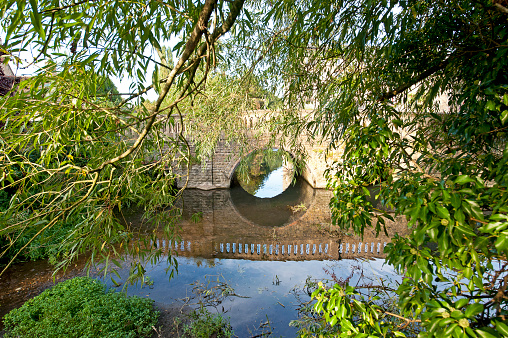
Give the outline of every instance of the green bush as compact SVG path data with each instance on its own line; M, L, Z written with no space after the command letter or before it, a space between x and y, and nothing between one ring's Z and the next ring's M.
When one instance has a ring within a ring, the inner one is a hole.
M26 302L23 306L8 313L4 318L4 322L6 333L5 337L89 337L131 337L148 336L157 321L158 313L152 309L152 300L140 298L135 296L128 297L123 293L108 290L106 286L99 281L84 277L79 277L60 283Z
M222 338L229 338L234 336L234 334L228 320L220 315L212 315L206 308L202 307L192 312L191 317L192 322L184 327L184 337L201 338L215 337Z
M5 210L8 208L10 200L10 197L8 193L4 190L0 190L0 212Z
M13 256L19 252L16 261L25 261L29 260L34 261L42 259L48 259L50 263L55 264L62 252L65 251L64 247L65 239L68 234L74 227L76 219L69 220L71 221L56 225L48 229L39 236L32 240L32 237L36 234L35 229L30 229L24 232L20 235L18 231L10 235L11 238L17 238L15 244L9 247L10 242L7 236L0 236L0 252L6 250L4 255L0 259L0 267L8 263ZM31 240L29 245L22 251L22 248Z

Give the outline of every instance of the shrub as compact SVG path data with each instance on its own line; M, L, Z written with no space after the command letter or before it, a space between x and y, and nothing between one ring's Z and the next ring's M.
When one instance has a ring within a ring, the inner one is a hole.
M0 259L0 267L8 263L15 254L19 253L15 261L25 261L29 260L34 261L41 259L48 259L50 263L55 264L62 252L65 252L65 237L72 231L77 220L75 218L66 222L54 226L48 229L40 235L33 239L33 237L36 233L35 229L30 229L21 233L16 231L8 236L0 236L0 251L6 250L4 254ZM11 239L16 238L15 242L11 247L9 236ZM28 241L32 241L23 251L22 249ZM26 217L24 214L18 217Z
M206 308L202 307L197 310L193 311L191 315L192 322L184 327L184 333L185 337L201 338L216 337L230 338L234 336L234 334L228 320L220 315L212 315Z
M4 190L0 190L0 212L5 210L8 208L10 200L10 197L8 193Z
M152 309L152 300L133 296L128 298L124 293L114 292L99 281L85 277L78 277L58 284L52 288L45 291L38 296L26 302L23 306L8 313L4 318L6 337L128 337L148 336L157 321L158 313Z

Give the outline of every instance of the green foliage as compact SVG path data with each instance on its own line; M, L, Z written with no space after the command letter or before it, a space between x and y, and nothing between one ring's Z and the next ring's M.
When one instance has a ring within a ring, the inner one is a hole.
M199 223L203 218L203 213L201 212L196 212L198 213L193 213L191 216L191 218L192 222L197 223Z
M110 78L104 77L98 77L96 87L97 98L103 98L109 101L113 104L119 104L122 100L119 94L118 90Z
M4 318L6 337L144 337L150 335L158 317L158 312L153 311L152 301L134 296L129 298L123 293L116 292L107 289L101 282L90 278L79 277L60 283L28 301L23 306L8 313Z
M275 108L277 99L274 94L264 87L260 80L252 75L235 73L231 74L225 70L219 67L208 75L206 86L201 95L197 95L190 100L180 103L177 108L178 115L174 115L174 123L177 128L172 128L192 141L197 160L203 161L212 157L219 142L225 142L239 148L240 154L258 134L263 127L261 123L252 124L252 110L263 109ZM173 101L178 99L180 92L176 89L169 92L162 104L163 109L170 107ZM168 70L161 66L156 74L160 80ZM171 56L161 54L161 59L165 62L171 64ZM154 103L144 102L146 107L153 107ZM201 75L201 71L196 72Z
M387 261L406 277L396 291L401 318L422 321L422 336L504 336L507 330L508 178L508 84L507 9L503 1L481 0L428 1L290 0L251 3L245 8L243 0L170 3L125 1L121 2L26 1L0 1L0 21L5 33L5 51L13 61L22 62L17 53L29 49L46 62L32 78L22 82L16 96L0 98L0 121L9 121L0 128L0 190L11 195L9 207L0 213L0 237L5 238L32 228L35 234L23 247L50 228L76 219L65 257L66 262L86 251L106 262L118 256L117 243L130 251L133 235L117 219L115 212L132 203L144 204L148 215L157 215L162 225L165 216L179 215L171 206L177 193L170 188L176 179L173 169L192 160L183 134L168 135L165 131L189 111L188 120L203 155L211 153L223 127L228 135L242 135L240 119L229 111L251 107L254 98L285 90L284 111L266 121L271 131L282 130L291 145L303 131L331 142L330 150L344 151L343 158L330 168L329 176L334 195L331 204L334 222L361 235L369 225L383 232L385 219L393 215L405 215L412 233L407 237L396 236L386 248ZM358 335L384 335L383 327L371 322L378 309L348 288L317 293L329 322L345 323L359 320ZM114 75L133 77L132 95L115 105L97 95L97 80ZM154 60L143 52L156 49L166 70L153 73L151 86L144 86L147 69ZM148 109L140 95L154 88L160 96ZM134 268L142 272L143 251L136 245ZM160 45L176 36L182 37L170 53ZM302 114L301 108L311 101L317 107L311 114ZM323 304L341 304L346 314L331 311ZM439 99L449 107L445 114L438 108ZM220 71L212 72L217 60L225 65ZM219 44L217 39L229 32L227 43ZM164 231L170 236L174 230L168 225ZM372 202L376 196L381 208Z
M300 301L298 319L292 321L289 325L299 328L298 337L348 337L353 336L365 337L370 336L379 337L415 337L421 329L420 320L410 320L401 316L400 309L396 306L397 298L392 286L393 282L382 276L377 276L373 279L364 274L364 269L361 264L351 267L348 277L338 278L333 270L325 270L332 279L324 282L308 278L303 289L295 294ZM350 285L352 279L356 281L354 286ZM315 302L309 302L307 296L312 298Z
M65 223L60 226L55 226L45 232L33 240L31 240L35 234L33 230L20 233L14 233L10 236L0 238L0 250L7 250L4 258L0 259L0 266L7 264L12 257L18 253L17 260L30 260L34 261L40 259L48 259L51 263L56 264L61 256L65 251L68 244L65 240L74 227L74 223ZM10 247L10 242L16 242Z
M243 11L244 0L228 2L214 0L164 3L159 1L87 2L41 0L28 2L5 0L0 2L0 34L2 38L1 57L17 68L36 66L35 73L22 81L12 97L0 97L0 192L11 200L8 206L3 200L0 215L0 237L3 242L0 258L7 262L0 274L41 236L45 236L72 223L74 228L67 235L58 267L63 268L79 255L88 252L92 264L116 262L121 258L118 247L134 256L133 271L152 259L160 259L162 251L141 241L134 241L135 234L120 221L122 209L134 205L143 206L146 218L158 227L169 237L174 235L174 223L179 214L175 202L180 193L174 188L178 173L192 162L187 135L168 133L183 123L190 136L194 135L198 160L210 155L220 138L228 142L245 140L245 125L238 112L253 108L254 99L276 101L263 82L246 72L231 72L231 67L216 67L231 52L218 42L222 36L246 38L252 17ZM121 97L111 81L113 77L132 82L128 92ZM158 98L152 105L145 104L145 92L157 92ZM169 50L161 45L176 38L178 43Z
M0 192L0 211L2 211L6 210L9 206L10 201L10 197L8 193L6 191L2 190Z
M400 316L410 321L421 320L421 336L452 337L480 337L505 336L508 311L507 283L508 227L508 146L507 141L508 81L507 8L499 2L487 0L434 2L428 1L288 1L275 3L265 17L273 20L272 41L277 41L263 65L272 70L273 77L284 82L288 88L286 102L295 111L311 98L317 107L303 122L300 114L286 115L286 132L297 136L304 124L312 132L332 142L329 150L343 152L342 158L329 169L329 185L334 194L330 204L334 222L345 230L351 229L361 236L367 227L375 226L378 232L383 231L385 220L398 215L405 215L412 233L408 237L396 236L385 248L387 262L405 277L396 291ZM375 317L387 315L368 299L362 299L349 287L317 291L317 308L329 324L339 325L340 334L350 331L358 336L396 335L398 325L389 325L385 333ZM440 101L448 107L444 113L439 106Z
M200 307L199 309L192 312L190 316L191 320L190 324L184 326L184 336L191 338L205 338L212 337L229 338L234 337L234 334L228 320L220 315L213 315L204 307Z
M149 241L133 241L134 233L120 222L122 209L135 204L144 206L146 216L157 226L161 226L168 237L174 236L173 224L179 213L173 205L179 193L174 188L176 168L185 167L190 161L188 145L181 135L169 135L166 129L174 127L180 106L191 106L187 101L199 100L219 53L216 47L220 37L228 33L241 13L244 1L220 2L212 0L169 4L156 1L140 2L86 2L43 0L29 1L2 0L0 4L0 23L2 39L2 57L19 67L36 65L37 72L21 82L13 97L0 97L0 192L10 198L8 208L3 200L0 215L0 237L5 245L0 253L0 258L8 261L2 272L41 236L51 237L53 232L72 223L72 229L66 234L64 247L58 267L63 268L79 255L87 252L92 264L103 262L107 269L121 257L119 249L133 256L133 271L143 271L142 264L161 258L162 250L149 245ZM120 99L110 79L115 76L133 82L129 93ZM150 109L145 108L143 94L156 88L159 98ZM144 84L150 77L149 66L166 62L165 73L155 71L153 84ZM176 35L180 40L170 53L160 43L174 40ZM165 56L159 63L149 52L156 51ZM175 54L174 64L168 57Z
M312 293L312 297L316 299L314 306L314 310L319 314L323 313L323 318L325 322L324 326L329 325L329 329L324 332L320 326L318 329L319 333L326 336L341 337L367 337L371 336L382 337L407 337L399 328L403 325L397 326L393 317L388 316L381 306L377 304L381 297L375 296L366 298L358 292L351 286L341 287L337 284L333 287L328 289L320 282L318 289ZM310 332L306 330L300 333L303 336L310 336Z

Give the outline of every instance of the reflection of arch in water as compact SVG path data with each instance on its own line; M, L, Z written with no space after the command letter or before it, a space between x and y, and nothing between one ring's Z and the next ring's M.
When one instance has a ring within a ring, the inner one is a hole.
M404 216L400 216L395 222L387 221L389 236L376 237L374 233L367 231L363 239L344 235L332 236L326 230L329 226L331 231L328 203L331 192L309 188L302 193L308 195L306 201L311 204L306 212L302 212L301 216L289 219L282 226L271 226L256 223L242 215L234 204L230 188L210 191L194 190L185 190L183 196L184 210L180 224L181 230L177 239L167 240L167 234L162 231L157 234L155 247L163 252L190 257L227 259L231 258L255 260L310 260L384 257L383 249L395 232L402 235L408 232ZM192 214L202 211L202 218L197 222L192 220ZM303 182L306 188L307 183Z
M303 216L312 203L315 195L314 189L304 180L300 177L297 177L294 184L277 196L270 198L258 198L248 193L239 186L232 187L230 190L232 208L240 218L249 224L266 227L279 227L291 224Z

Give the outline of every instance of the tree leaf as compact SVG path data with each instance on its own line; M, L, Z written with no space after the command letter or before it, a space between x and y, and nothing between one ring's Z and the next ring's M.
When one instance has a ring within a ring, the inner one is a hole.
M30 4L32 8L31 16L31 20L32 24L39 35L40 39L43 40L45 39L45 32L42 25L42 18L39 12L38 11L38 0L30 0Z
M449 220L450 219L450 215L448 210L445 207L441 206L436 206L436 210L439 217Z

